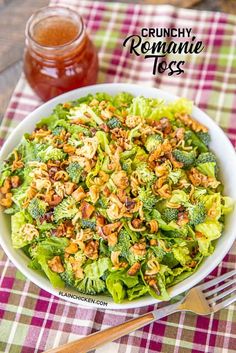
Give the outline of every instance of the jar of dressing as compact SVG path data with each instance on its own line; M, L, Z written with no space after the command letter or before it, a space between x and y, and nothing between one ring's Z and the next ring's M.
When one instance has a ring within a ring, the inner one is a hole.
M41 9L33 14L28 21L26 27L26 46L24 56L24 69L25 75L32 89L45 101L70 90L80 87L95 84L97 79L98 71L98 59L96 49L86 33L85 27L82 19L77 12L65 7L47 7Z

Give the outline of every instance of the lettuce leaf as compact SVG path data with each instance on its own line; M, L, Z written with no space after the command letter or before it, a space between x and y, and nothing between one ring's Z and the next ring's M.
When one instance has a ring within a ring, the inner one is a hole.
M205 195L200 198L204 205L208 214L210 210L210 216L208 215L208 218L211 220L218 220L221 216L221 207L222 209L221 200L221 194L219 193L215 193L211 195Z
M192 110L192 102L182 98L168 104L163 100L151 98L146 98L142 96L134 98L127 112L131 115L139 116L148 120L159 120L164 117L166 117L173 120L176 113L183 114L190 114Z
M35 160L37 157L37 147L36 149L37 144L27 139L28 135L29 134L25 134L22 139L21 143L19 147L19 151L24 162L27 162Z
M191 259L189 255L189 249L185 246L181 247L174 248L172 249L174 256L179 263L183 266Z
M162 264L167 266L171 269L175 267L179 262L174 255L174 253L172 252L167 252L163 257L162 261L161 262Z
M38 267L40 266L42 270L48 278L53 286L53 287L58 288L64 288L65 284L58 273L53 272L48 265L48 260L52 259L55 256L60 255L64 253L64 249L68 246L69 242L68 238L48 238L38 244L35 248L31 250L31 256L33 257L33 261L29 265L29 267L34 268L38 263Z
M207 189L206 189L202 187L195 187L194 194L193 192L194 199L198 199L197 200L201 198L201 197L207 193Z
M93 122L97 125L99 125L103 124L103 120L99 117L91 107L85 103L81 103L79 106L71 108L69 112L70 114L68 115L69 119L74 120L78 119L78 118L82 119L83 123L89 123ZM87 117L87 113L90 117L90 118Z
M85 269L84 267L84 272L87 277L93 279L99 278L103 276L106 271L111 267L111 262L109 258L107 257L103 257L105 258L101 258L96 261L95 261L90 264L86 265Z
M181 190L174 190L172 193L172 195L169 201L169 202L173 203L180 204L184 205L189 202L189 196L185 191Z
M150 98L146 98L142 96L140 96L134 98L128 110L128 111L130 115L139 116L143 118L147 118L151 119L158 118L160 119L162 116L162 110L164 105L164 101L162 100L154 99Z
M157 288L158 286L159 293L158 293L153 289L155 288L149 287L149 293L155 298L159 300L161 300L166 301L170 299L170 297L166 289L166 283L165 276L160 273L158 273L156 277L157 279Z
M112 103L115 107L119 109L124 105L129 106L131 104L134 97L134 96L127 92L122 92L112 97Z
M126 291L121 281L117 281L113 280L109 275L106 281L106 285L109 292L111 294L113 299L115 303L121 303L126 296Z
M55 128L56 124L58 120L58 116L56 114L52 114L48 117L46 117L42 119L38 122L36 126L40 128L41 127L45 125L47 125L48 129L53 130L51 129Z
M234 202L231 197L223 196L225 197L221 197L222 201L221 210L223 215L229 214L233 210L234 206Z
M88 174L86 178L86 184L88 188L92 185L93 185L93 178L98 174L101 169L103 161L103 159L100 155L99 158L98 158L95 166Z
M169 104L168 106L174 116L176 113L181 114L191 114L192 112L193 106L193 102L184 98L180 98L170 103Z
M159 225L159 228L166 231L174 231L179 230L179 226L173 221L167 224L162 218L161 213L157 210L153 210L151 213L151 219L157 220Z
M3 184L6 178L10 176L11 174L11 173L10 169L7 168L9 168L6 163L5 166L6 169L2 169L0 172L1 173L0 178L0 187L4 185Z
M199 249L200 253L204 256L208 256L211 255L214 249L211 243L211 239L210 241L206 236L202 235L201 237L197 237Z
M127 292L128 300L131 301L148 293L149 291L149 290L148 286L140 284L139 284L134 287L130 289L127 290Z
M30 241L26 239L25 238L22 233L21 230L24 225L28 223L29 223L30 218L31 217L24 212L25 211L20 211L11 216L11 228L12 232L11 234L13 247L16 248L21 248L25 246L30 243L31 243L31 239Z
M221 222L208 220L203 223L199 224L195 227L196 231L200 232L201 233L209 240L214 240L220 237L222 230L223 226Z
M173 270L173 276L174 276L171 282L171 286L173 286L178 283L189 277L195 271L191 268L186 266L185 267L179 268Z
M96 137L100 146L101 146L102 150L107 153L107 155L111 156L112 154L110 148L108 139L106 133L103 131L97 131L96 133Z
M195 227L196 231L200 232L202 234L197 234L197 239L200 253L204 256L209 256L213 251L213 247L211 243L211 241L216 239L220 237L222 230L223 226L220 222L207 220L203 223L199 224Z
M54 288L64 288L65 286L65 284L58 273L53 272L48 265L47 261L51 259L43 255L39 256L35 261L37 260L42 269L48 278Z
M121 270L118 271L116 271L109 274L106 280L106 285L109 292L112 296L114 301L117 303L121 303L122 301L126 296L126 288L131 288L137 285L139 282L138 276L129 276L125 271Z
M22 207L22 204L24 201L27 195L27 190L28 192L29 187L27 182L22 182L24 183L17 188L13 189L13 194L12 199L19 209L23 208Z

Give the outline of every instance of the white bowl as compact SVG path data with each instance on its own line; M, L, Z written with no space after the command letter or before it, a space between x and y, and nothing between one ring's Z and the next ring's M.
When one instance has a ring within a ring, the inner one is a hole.
M38 286L54 295L80 305L85 305L90 307L116 309L124 309L140 307L157 303L158 301L150 296L145 297L130 302L128 301L121 304L115 304L111 298L103 295L92 296L84 295L69 289L63 290L61 295L59 290L53 288L49 281L44 277L27 267L30 259L19 249L13 249L11 242L11 233L9 217L0 211L0 222L1 226L0 243L10 259L23 274ZM28 115L17 127L11 134L5 143L0 154L0 163L2 163L13 149L20 141L23 134L27 132L32 132L36 124L41 118L49 115L56 104L79 98L91 93L102 92L106 92L113 95L123 91L129 92L135 96L142 95L147 97L162 98L168 101L174 101L177 97L171 94L152 87L143 87L138 85L117 83L91 86L74 90L57 97L44 104ZM196 107L193 108L193 117L208 127L212 138L210 147L218 157L221 173L221 179L225 186L224 193L236 200L236 189L235 185L236 177L236 155L233 147L223 131L202 111ZM170 295L173 297L191 288L208 275L221 261L227 253L235 240L236 218L236 209L227 217L225 229L222 235L217 242L214 253L210 256L204 259L199 269L191 276L170 289Z

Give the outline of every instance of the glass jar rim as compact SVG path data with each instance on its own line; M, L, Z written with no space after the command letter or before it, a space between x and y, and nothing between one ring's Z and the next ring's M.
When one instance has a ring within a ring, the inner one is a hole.
M31 15L26 24L25 33L26 40L29 40L33 45L35 47L40 50L45 50L49 52L61 51L65 49L69 50L68 49L76 44L77 45L82 40L85 30L85 26L82 17L74 10L68 7L60 6L46 6L48 7L43 7L38 10ZM35 39L33 35L33 30L34 26L42 20L50 17L54 15L56 16L60 15L65 16L66 13L68 15L65 17L71 18L71 15L79 24L78 28L78 32L76 36L71 40L65 43L60 45L50 46L39 44ZM42 15L42 18L39 16Z

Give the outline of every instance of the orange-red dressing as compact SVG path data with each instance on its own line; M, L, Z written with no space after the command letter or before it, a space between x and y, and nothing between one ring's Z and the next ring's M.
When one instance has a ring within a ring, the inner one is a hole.
M58 46L63 45L70 42L75 39L78 35L79 30L77 25L72 21L70 19L64 18L60 16L54 16L45 19L36 24L34 28L34 40L39 44L43 46Z
M33 40L36 45L36 47L30 43L25 52L24 65L24 71L30 85L41 98L45 101L67 91L80 87L96 83L98 71L98 62L96 50L88 37L85 33L81 34L81 30L73 20L59 16L54 16L43 19L34 26L32 34ZM40 46L37 48L37 43Z

